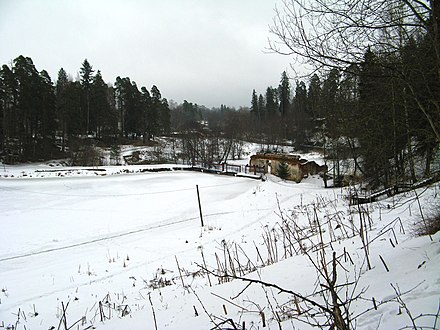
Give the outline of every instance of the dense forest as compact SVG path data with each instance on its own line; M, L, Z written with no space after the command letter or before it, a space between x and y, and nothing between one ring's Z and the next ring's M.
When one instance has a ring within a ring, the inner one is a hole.
M250 116L248 108L236 110L222 105L218 108L211 109L186 101L179 105L163 97L158 87L154 84L149 91L145 86L140 88L128 77L117 77L114 84L105 83L100 71L95 71L86 58L79 70L78 78L74 80L62 67L59 71L57 79L54 84L46 70L38 71L31 58L19 56L12 62L11 66L3 65L0 74L0 152L4 163L44 160L61 157L77 157L72 155L79 150L91 149L98 145L107 147L128 143L154 144L155 137L173 135L181 138L185 135L184 147L187 154L181 158L187 160L199 160L214 159L214 151L207 153L199 147L204 137L213 136L219 150L219 136L227 137L235 141L244 138ZM225 158L231 149L231 142L224 149L228 150Z
M4 154L13 155L20 161L53 158L59 152L64 152L68 140L70 144L77 138L92 136L97 139L108 140L108 138L142 136L146 138L159 134L164 134L170 131L170 113L167 100L163 98L157 86L153 85L150 91L144 87L138 88L136 83L127 78L117 77L113 87L105 83L99 70L95 73L90 63L85 59L80 70L80 79L73 81L62 67L59 71L55 85L45 70L39 72L30 57L19 56L13 62L12 68L3 64L0 74L0 91L1 121L0 144Z
M260 130L266 137L271 134L291 140L298 149L305 145L316 144L321 146L335 178L342 178L347 170L342 168L342 160L348 160L351 168L348 172L355 177L364 178L373 186L389 187L399 183L408 183L439 174L440 112L440 1L396 1L372 0L359 2L315 0L311 1L292 0L284 1L282 9L277 10L271 32L276 36L270 47L275 52L290 56L295 63L309 66L314 70L307 80L296 80L293 93L287 75L283 73L278 90L268 87L264 95L253 92L251 109Z
M383 25L378 27L356 20L355 13L350 15L357 29L372 30L381 32L367 45L358 45L358 49L348 49L349 37L342 41L334 40L335 50L331 55L317 52L318 46L309 43L311 39L295 39L295 33L302 26L296 26L291 19L295 11L278 12L272 30L294 54L301 55L317 66L309 76L292 80L285 71L281 75L278 86L270 86L264 91L253 90L250 96L250 106L237 109L223 106L211 109L186 101L179 105L163 97L157 86L139 88L130 78L117 77L113 84L105 83L99 70L95 71L86 58L75 81L63 68L59 69L57 80L53 82L46 70L38 71L30 57L19 56L9 65L3 65L0 72L0 151L4 162L34 161L62 157L92 140L110 146L136 139L148 144L158 136L174 135L181 138L189 160L205 160L225 161L230 152L239 155L239 141L247 140L264 144L269 151L280 145L288 145L297 149L316 148L322 150L334 178L342 178L348 171L352 177L366 178L372 186L391 186L399 182L414 182L439 172L440 114L440 17L438 1L431 1L422 13L405 6L390 7L383 13L370 13ZM348 15L342 5L336 9L328 6L325 12L295 0L289 3L310 15ZM352 165L350 171L342 167L345 159ZM336 55L345 47L350 52L341 57ZM325 29L319 37L332 38ZM342 25L340 35L350 28ZM379 3L397 5L398 1L384 2ZM215 144L217 152L208 152ZM324 6L326 1L314 1ZM357 57L351 56L360 50Z

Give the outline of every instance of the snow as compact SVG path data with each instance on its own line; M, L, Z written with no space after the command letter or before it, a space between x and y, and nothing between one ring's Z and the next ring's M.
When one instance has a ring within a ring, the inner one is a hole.
M57 329L62 315L62 306L66 307L66 319L68 328L79 321L72 329L86 329L92 325L97 329L139 329L154 328L155 316L158 329L209 329L229 318L249 329L261 329L263 325L260 311L264 312L268 329L279 329L275 309L282 318L282 329L308 329L312 327L295 319L288 319L276 305L292 308L291 295L254 284L244 290L247 283L240 280L219 284L219 279L201 272L202 252L209 270L217 269L217 257L224 261L225 246L236 252L244 265L248 257L258 269L242 276L273 283L306 296L314 292L318 275L310 260L302 253L285 258L279 241L277 262L262 264L256 252L257 246L264 260L268 258L263 237L264 232L275 233L282 222L281 216L303 228L308 226L313 209L319 218L342 223L348 232L360 222L357 210L349 207L346 189L324 189L320 177L309 177L299 184L283 181L271 175L264 181L254 179L177 170L174 165L128 166L110 166L95 168L66 167L43 164L26 164L18 166L4 166L0 171L0 214L2 248L0 254L0 329L17 324L17 329ZM327 250L327 261L331 261L331 250L340 255L345 250L353 262L342 262L348 273L338 266L338 283L345 283L359 278L355 293L363 291L362 298L353 302L351 308L358 329L399 329L412 324L406 312L397 301L397 295L391 284L402 293L401 299L415 318L418 326L434 326L440 298L440 232L432 236L414 237L411 230L414 222L420 221L420 209L413 193L406 193L366 206L372 224L367 234L372 269L368 271L359 235L348 237L339 229L325 227L324 240L333 242ZM423 211L427 213L438 202L439 184L418 191ZM196 184L199 188L205 226L201 228L197 201ZM163 172L143 172L155 168L169 168ZM372 297L378 304L378 310L373 309ZM107 317L101 323L101 311ZM386 262L388 272L380 258Z

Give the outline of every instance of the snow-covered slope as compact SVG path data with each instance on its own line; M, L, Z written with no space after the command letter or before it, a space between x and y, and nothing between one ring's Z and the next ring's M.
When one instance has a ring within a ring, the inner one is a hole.
M270 329L309 329L308 325L298 320L292 295L254 284L246 288L247 283L239 280L218 284L224 280L202 271L200 265L214 272L225 261L225 253L231 253L237 276L263 280L315 299L320 299L312 295L319 277L311 261L317 259L312 251L310 260L298 250L288 255L281 228L286 224L311 231L315 215L321 222L329 262L332 250L346 258L338 264L338 283L344 284L358 279L356 286L347 286L356 294L362 292L362 298L353 301L349 309L358 329L397 329L412 325L409 310L417 325L434 327L440 296L440 234L416 238L410 233L413 222L420 220L420 210L413 194L401 195L365 207L366 224L369 228L366 232L371 270L367 266L361 239L358 233L360 217L357 208L348 208L347 191L339 189L324 189L320 178L308 178L300 184L288 183L270 175L266 181L183 171L151 173L142 173L133 167L106 167L106 176L98 169L53 172L44 166L27 165L22 167L5 167L0 180L0 216L2 248L0 252L0 328L14 325L19 329L60 329L74 325L73 329L153 329L156 323L158 329L208 329L229 319L248 329L261 329L264 321ZM421 193L420 202L425 212L436 203L439 186L434 186ZM201 227L197 199L196 184L199 188L205 227ZM269 256L267 238L272 236L277 255ZM402 293L400 304L395 290ZM312 241L320 238L311 232ZM378 309L373 309L373 297ZM229 321L223 327L233 327Z

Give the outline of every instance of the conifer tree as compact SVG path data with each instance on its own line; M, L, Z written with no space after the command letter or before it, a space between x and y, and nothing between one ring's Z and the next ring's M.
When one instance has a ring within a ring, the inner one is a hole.
M309 110L311 117L315 120L316 120L322 116L321 91L321 84L319 76L315 74L311 77L307 93L307 106Z
M304 143L306 139L306 132L308 128L308 121L307 114L308 116L307 105L307 89L305 83L302 81L296 83L295 95L293 101L293 117L295 128L295 133L294 135L296 147L299 149Z
M259 115L258 102L258 97L256 92L255 89L254 89L252 93L251 106L251 112L254 116L255 118L260 119Z
M162 134L167 134L170 132L171 118L169 106L168 101L166 98L162 98L161 102L160 119L159 117L160 123L160 129Z
M286 180L289 178L290 174L290 172L288 164L285 162L280 162L277 168L277 176L284 180Z
M58 73L58 78L56 84L56 102L57 116L59 124L58 123L58 128L62 133L62 152L66 151L65 150L65 143L67 127L67 123L68 105L67 101L68 97L67 92L69 83L67 74L65 70L61 68Z
M108 127L110 123L107 119L109 119L111 110L109 102L109 90L107 84L104 82L100 71L98 70L96 74L93 78L92 83L90 87L90 105L93 110L90 114L89 121L89 129L95 131L97 137L101 138L104 127Z
M16 113L18 137L23 146L23 154L24 160L29 160L35 157L37 139L35 139L38 135L38 120L39 119L41 107L35 107L35 100L39 98L38 92L38 87L40 84L40 76L33 63L31 58L22 56L18 56L14 61L14 65L13 70L14 76L17 81L17 109Z
M262 94L259 94L258 101L258 107L259 117L261 121L264 121L266 116L265 102L264 98Z
M47 71L43 70L39 73L38 97L35 101L38 108L37 130L41 136L41 141L42 145L40 149L40 156L44 158L51 158L53 150L53 143L54 145L57 126L56 117L56 99L54 87L50 77Z
M16 137L17 133L17 124L18 126L15 110L17 106L17 96L18 90L17 81L11 69L7 65L3 65L0 71L0 105L2 113L1 117L2 123L0 130L0 138L1 146L4 147L8 142L11 137Z
M93 73L94 71L87 59L85 59L80 70L81 84L83 88L85 95L85 107L86 109L85 114L86 134L89 134L90 126L90 92L93 79Z
M151 105L149 117L150 119L148 125L148 129L150 136L154 137L155 135L159 133L160 127L159 117L162 106L161 100L162 98L161 94L157 86L155 85L154 84L151 88L150 92L151 98Z
M279 109L282 117L285 117L288 113L290 109L291 101L291 88L288 76L287 75L286 71L283 71L281 78L280 84L278 88L279 100L280 101L279 105Z
M265 106L266 112L268 118L272 118L276 115L278 108L277 94L276 89L272 88L273 87L269 87L266 89L266 93L265 98L266 102Z

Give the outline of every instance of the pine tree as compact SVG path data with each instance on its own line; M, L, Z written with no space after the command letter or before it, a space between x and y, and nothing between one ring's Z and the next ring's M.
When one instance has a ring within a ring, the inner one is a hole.
M143 134L143 120L144 104L141 92L138 89L136 83L131 81L129 77L123 78L117 77L116 80L115 87L116 107L119 111L121 133L127 137L133 134Z
M332 69L325 78L322 88L321 100L322 100L323 113L325 120L327 130L327 134L333 137L337 137L339 133L338 132L338 125L339 113L338 109L340 76L340 72L336 69Z
M8 143L9 139L16 136L17 130L16 111L17 103L18 83L11 69L7 65L3 65L0 71L0 101L1 105L2 117L1 136L0 138L2 147Z
M143 107L141 93L138 88L136 83L132 80L131 85L128 85L128 103L126 115L126 128L127 132L134 136L142 133L142 125Z
M120 136L123 136L125 133L125 120L126 104L126 100L125 102L127 92L126 89L125 85L125 80L129 78L122 78L118 76L116 79L114 86L114 90L115 104L116 108L119 113L118 116L119 120L118 127L120 131Z
M285 162L280 162L277 168L277 176L284 180L286 180L289 178L290 174L290 172L288 164Z
M315 74L311 77L307 93L307 106L312 117L315 120L322 117L321 96L322 93L321 88L321 84L319 76Z
M66 87L66 114L65 112L66 120L66 133L68 137L75 135L83 134L84 130L84 121L81 115L81 99L83 92L80 82L76 81L69 81Z
M162 98L161 102L160 117L160 129L162 133L162 134L166 134L170 132L170 126L171 118L169 106L168 101L166 98Z
M37 136L39 136L38 127L38 123L41 113L41 107L36 107L35 102L39 97L40 76L33 63L31 58L22 56L18 56L14 61L14 65L13 70L14 76L17 81L17 105L16 118L18 138L23 146L23 151L22 155L25 161L34 158L36 155Z
M254 89L252 93L251 106L251 112L255 117L256 118L260 119L259 115L258 102L258 97L256 92L255 89Z
M110 100L109 93L110 91L106 83L104 82L100 71L98 70L93 80L90 90L91 99L90 102L91 107L93 110L90 114L90 124L89 126L91 130L95 131L98 138L101 138L104 128L112 131L112 122L108 119L112 118L111 113L111 109L109 101Z
M22 160L30 160L49 157L52 149L56 129L55 112L55 101L54 88L51 79L46 71L38 72L30 57L19 56L13 61L13 65L11 69L4 64L0 73L0 96L2 114L0 117L2 120L2 143L12 143L7 147L17 153Z
M36 101L36 105L38 108L37 130L41 137L41 141L39 141L42 145L40 149L41 154L39 155L43 158L52 158L53 146L55 142L55 138L57 126L56 115L56 99L54 86L47 71L42 70L39 75L38 98Z
M303 145L306 139L306 131L308 127L307 108L307 89L305 83L303 81L297 82L297 84L293 101L293 117L295 128L295 133L294 135L296 147L299 148Z
M279 97L280 104L279 104L281 116L284 117L287 115L290 109L291 95L291 89L289 79L287 75L286 71L283 71L281 78L280 84L278 89Z
M258 101L258 107L259 117L261 121L264 121L265 117L266 117L265 102L264 98L262 94L259 94Z
M275 117L276 113L277 113L278 105L277 94L276 89L272 88L273 87L268 87L266 90L266 95L265 100L266 98L266 103L265 107L267 116L265 116L271 119L271 118Z
M395 116L396 112L392 109L396 106L394 92L396 87L392 78L385 65L385 58L382 58L370 50L365 53L365 60L361 66L359 90L359 101L360 111L358 115L357 128L357 135L360 146L360 151L363 161L363 167L365 174L374 187L383 186L387 187L390 183L392 175L392 165L391 161L394 157L395 150L394 140Z
M155 135L159 133L160 127L159 117L162 105L161 101L162 97L160 92L157 86L153 85L150 91L151 99L151 106L149 114L149 122L148 129L150 136L154 137Z
M85 93L86 113L86 134L89 134L90 126L90 92L91 86L93 79L93 73L94 71L87 59L85 59L80 70L81 84Z
M65 152L65 143L67 127L67 115L68 111L67 92L69 82L67 74L65 70L61 68L58 73L58 78L56 84L56 102L57 116L59 123L58 129L62 132L62 152Z
M149 92L146 87L142 87L141 90L141 98L143 110L142 123L143 141L144 143L148 140L150 139L149 122L150 123L152 119L150 118L151 112L151 97Z

